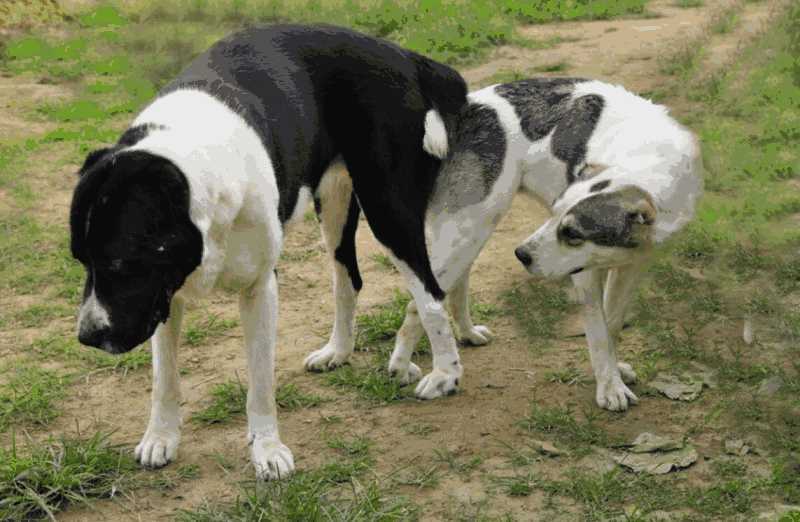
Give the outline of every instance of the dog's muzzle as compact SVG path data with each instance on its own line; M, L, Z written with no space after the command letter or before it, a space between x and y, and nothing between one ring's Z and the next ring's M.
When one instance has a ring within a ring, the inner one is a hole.
M518 260L527 268L533 261L532 256L522 247L517 247L514 252Z

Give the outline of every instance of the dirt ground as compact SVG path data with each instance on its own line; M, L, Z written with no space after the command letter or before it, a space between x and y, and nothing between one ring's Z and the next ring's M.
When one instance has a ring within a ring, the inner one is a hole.
M527 414L532 400L547 405L572 404L578 411L594 407L594 387L583 338L560 339L544 350L532 350L510 316L498 315L488 325L496 336L489 346L461 350L465 371L460 394L431 402L404 401L383 407L368 407L324 384L322 375L306 373L301 366L305 355L325 344L334 318L329 266L315 221L303 221L287 236L284 259L279 266L280 304L278 383L291 383L334 400L315 408L280 413L282 439L293 450L298 469L316 466L327 458L326 430L368 437L373 443L377 475L386 475L411 463L429 460L438 447L458 454L483 457L479 470L469 476L445 475L435 488L397 487L422 507L423 520L440 520L455 510L466 513L488 500L488 513L510 513L519 520L535 520L545 498L539 492L527 497L488 496L482 474L509 475L505 442L513 443L518 434L514 423ZM734 2L708 0L702 8L676 8L670 0L655 0L647 7L656 17L589 22L574 22L520 28L523 35L543 39L562 37L563 42L546 50L499 47L486 63L462 71L473 87L485 84L496 73L511 70L523 71L564 61L566 69L553 74L597 78L621 84L638 92L654 91L665 81L659 72L660 59L700 35L716 13ZM62 520L154 520L171 516L176 509L195 507L204 500L234 499L238 482L250 476L243 420L210 428L184 421L178 465L198 464L200 477L167 492L142 489L123 499L97 502L90 508L72 507L58 517ZM71 398L63 403L64 413L48 431L73 432L77 421L82 431L114 430L113 440L134 447L146 427L151 377L146 370L128 373L96 372L71 388ZM471 281L472 295L482 302L501 304L501 294L526 277L512 253L515 246L546 218L545 209L521 193L474 265ZM241 333L238 328L209 346L181 348L180 366L189 369L182 382L184 420L206 403L213 385L246 375ZM681 404L648 396L624 415L608 415L608 431L630 437L646 430L680 434L687 415ZM394 288L403 288L401 278L372 259L381 250L362 219L358 233L358 253L365 285L359 299L360 312L387 301ZM30 132L30 123L18 117L19 110L36 105L42 99L62 95L57 86L23 85L16 78L0 78L0 138ZM741 21L732 33L711 36L705 68L721 67L734 58L737 47L764 27L777 0L741 5ZM63 227L73 181L70 174L74 166L31 174L55 194L34 210L50 223ZM194 308L232 318L238 317L235 297L221 292ZM546 380L547 371L578 366L589 384L569 386ZM693 442L701 454L719 452L717 437L706 433ZM621 344L621 357L640 348L642 341L636 334L626 333ZM544 477L559 472L564 465L557 460L542 460L536 472ZM217 465L216 454L238 464L232 473ZM344 420L334 428L326 428L323 418L334 415ZM414 425L433 426L430 434L409 434ZM701 479L706 470L702 461L690 472ZM356 364L366 364L371 356L355 353ZM564 513L563 520L575 519L576 514Z

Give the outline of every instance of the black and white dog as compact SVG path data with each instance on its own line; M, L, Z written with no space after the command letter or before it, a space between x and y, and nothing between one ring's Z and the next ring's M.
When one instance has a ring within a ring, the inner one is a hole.
M244 30L221 41L202 54L142 112L114 146L88 154L73 196L70 219L72 255L85 266L87 277L78 330L80 342L114 353L126 352L152 336L154 382L149 425L135 453L144 466L162 466L175 457L180 437L179 389L176 355L184 301L205 295L219 282L241 288L240 305L248 364L248 438L257 475L262 478L284 477L294 469L293 455L279 438L274 392L274 373L277 309L276 266L286 226L304 211L313 196L326 240L335 261L335 290L338 303L353 303L361 284L355 257L353 235L361 208L378 240L389 249L402 268L434 342L436 371L430 381L433 390L453 389L462 371L442 303L444 292L440 277L433 274L425 241L425 212L448 146L447 131L466 102L466 83L455 70L386 42L340 28L284 25ZM332 346L352 344L353 308L345 304L338 315ZM342 160L350 176L329 167Z
M636 380L631 366L617 361L615 347L628 301L635 289L653 247L689 222L702 189L699 148L693 135L672 119L665 109L612 84L573 78L530 79L508 84L491 86L469 94L469 102L452 128L449 153L438 175L425 216L426 240L435 277L445 293L458 338L480 346L492 339L487 327L473 325L468 308L468 278L471 265L521 186L550 208L554 216L514 252L531 273L551 277L571 275L584 306L584 322L597 385L596 404L611 410L623 410L638 399L624 383ZM389 371L406 384L420 378L421 371L409 358L424 331L431 334L423 311L421 325L418 300L410 302L389 363ZM354 347L348 323L338 318L352 318L354 301L337 299L337 324L328 346L306 358L306 368L320 369L346 361ZM424 379L417 387L417 396L428 397L431 382ZM452 360L457 360L455 345L447 345ZM434 349L439 346L437 339L431 338Z

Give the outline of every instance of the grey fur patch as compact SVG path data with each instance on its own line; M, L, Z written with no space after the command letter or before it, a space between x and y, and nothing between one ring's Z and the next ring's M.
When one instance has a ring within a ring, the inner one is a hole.
M480 202L487 197L502 170L507 146L506 136L496 112L493 108L482 104L470 103L462 111L453 136L450 157L442 164L431 203L432 209L436 211L444 209L455 210Z
M572 96L576 84L588 80L577 78L537 78L500 85L495 88L495 92L507 100L513 107L520 120L522 131L529 140L538 142L553 131L551 150L556 157L567 164L566 173L568 185L576 180L578 167L582 164L586 156L587 144L601 115L605 102L599 95L584 95L572 101Z
M570 104L570 100L576 84L587 80L576 78L536 78L500 85L495 88L496 93L507 100L513 107L520 121L523 132L530 141L537 141L547 136L563 117Z
M628 248L635 248L639 246L639 242L634 235L634 225L636 216L624 202L618 193L610 192L593 194L577 203L567 214L575 216L575 225L584 239L601 246ZM559 238L562 233L559 229Z

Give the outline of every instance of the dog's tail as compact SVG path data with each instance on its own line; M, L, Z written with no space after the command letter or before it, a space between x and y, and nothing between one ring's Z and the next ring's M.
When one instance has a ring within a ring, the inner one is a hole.
M458 115L467 102L467 85L462 76L455 70L421 55L415 55L420 85L424 97L429 108L425 116L424 127L423 149L436 158L443 159L448 156L449 148L448 130L452 131L457 122Z

